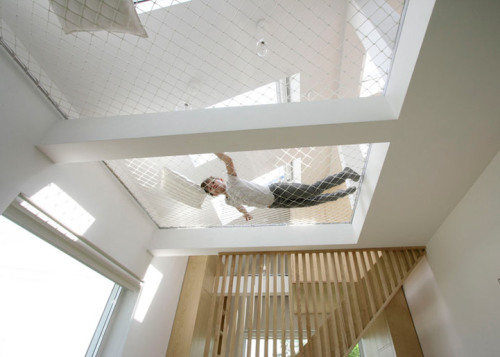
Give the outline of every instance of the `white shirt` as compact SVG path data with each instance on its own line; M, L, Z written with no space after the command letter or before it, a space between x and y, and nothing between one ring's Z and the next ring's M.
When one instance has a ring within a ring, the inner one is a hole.
M226 184L226 203L232 206L237 207L244 205L263 208L268 207L274 202L274 196L268 187L260 185L244 180L240 179L236 176L229 175Z

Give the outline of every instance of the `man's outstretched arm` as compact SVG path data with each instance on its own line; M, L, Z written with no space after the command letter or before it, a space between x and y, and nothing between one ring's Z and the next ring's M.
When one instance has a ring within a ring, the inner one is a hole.
M215 154L218 158L224 162L228 175L235 176L237 176L236 170L235 169L234 164L231 157L230 157L224 153L215 153Z
M215 153L215 154L219 159L223 161L226 167L228 175L234 176L238 176L237 175L232 158L227 155L224 153ZM237 206L239 207L234 207L241 213L242 213L245 218L246 221L250 221L253 217L246 209L244 206Z
M241 213L242 213L246 220L247 221L251 220L253 217L246 209L244 206L239 206L235 208Z

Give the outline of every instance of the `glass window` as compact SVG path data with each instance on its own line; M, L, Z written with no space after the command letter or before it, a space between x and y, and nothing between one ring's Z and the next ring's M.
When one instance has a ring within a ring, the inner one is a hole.
M96 333L96 327L103 328L109 319L110 307L114 305L121 289L118 285L81 263L4 217L0 215L0 279L2 283L2 291L0 300L0 356L80 356L93 355L93 351L87 352L94 335L103 337L101 332ZM93 346L98 347L94 340Z

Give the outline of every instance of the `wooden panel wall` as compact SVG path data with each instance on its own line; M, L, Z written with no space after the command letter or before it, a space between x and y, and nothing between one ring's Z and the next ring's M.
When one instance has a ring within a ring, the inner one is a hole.
M211 312L206 324L207 337L204 350L204 357L227 356L276 356L287 355L299 357L306 356L347 356L365 332L398 291L406 278L425 253L424 247L413 248L324 251L247 253L220 254L210 307Z
M424 356L416 333L404 293L401 287L390 302L376 320L362 336L362 343L364 355L371 357L393 357L397 356L404 357L422 357Z
M384 311L392 338L395 350L397 356L414 357L424 357L411 316L409 308L402 288L401 288L391 301Z
M218 256L194 256L189 258L182 288L166 355L168 357L198 357L203 355L206 337L206 322L211 314L210 305L213 294L213 284L215 276L215 271L218 264Z

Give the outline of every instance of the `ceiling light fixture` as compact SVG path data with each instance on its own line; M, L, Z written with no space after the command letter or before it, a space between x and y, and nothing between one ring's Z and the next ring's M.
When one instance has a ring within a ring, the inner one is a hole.
M193 107L190 103L194 97L195 95L195 90L200 87L200 83L198 79L194 78L192 78L187 84L187 88L185 94L185 98L176 104L175 109L175 111L189 111L193 109Z
M176 105L175 110L178 111L187 111L192 110L192 106L187 102L181 101Z
M264 57L268 55L269 51L269 49L265 40L262 38L256 43L256 47L257 55L260 57Z
M263 19L259 19L256 24L257 30L257 38L260 38L259 39L256 43L256 52L259 57L266 57L269 53L269 49L268 44L265 39L265 20Z

